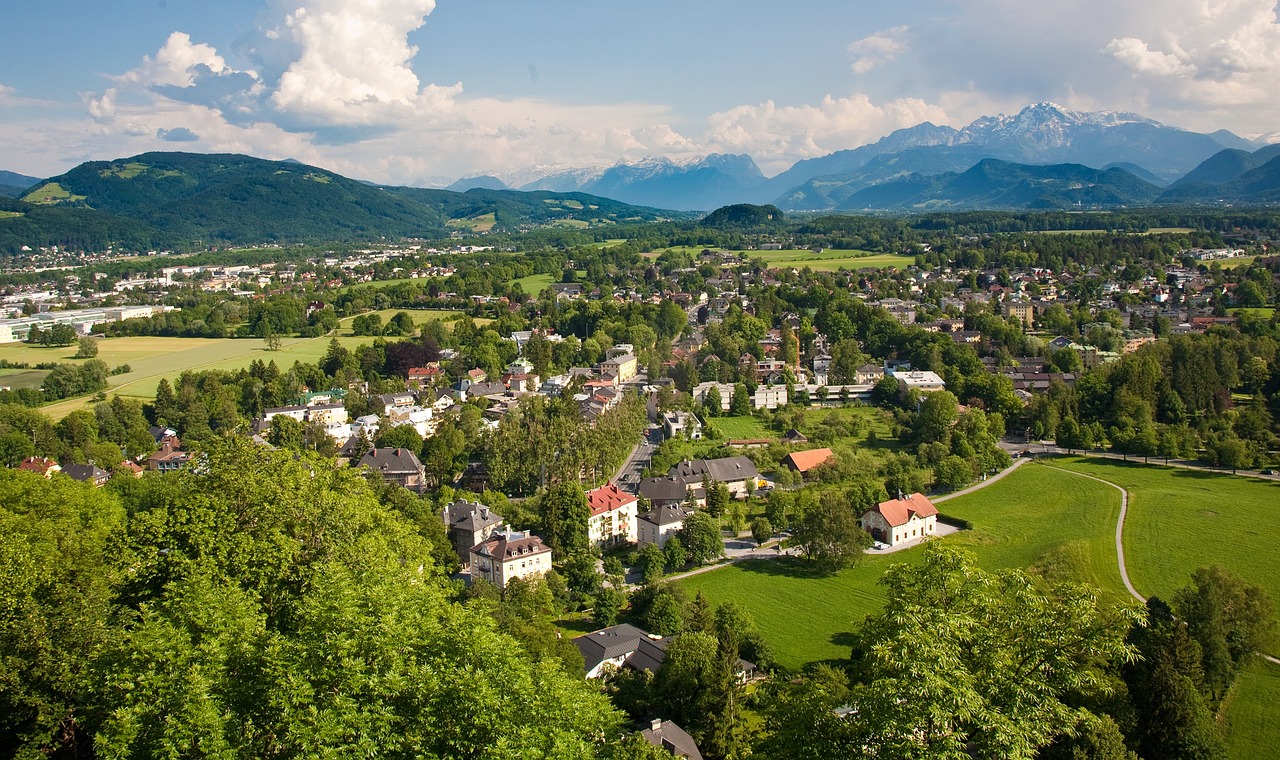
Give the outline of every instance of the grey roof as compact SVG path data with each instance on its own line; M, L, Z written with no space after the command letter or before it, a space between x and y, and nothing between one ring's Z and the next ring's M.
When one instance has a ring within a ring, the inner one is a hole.
M669 475L674 477L681 478L687 483L695 481L699 482L705 477L717 482L725 483L739 481L758 476L758 472L753 462L744 455L719 459L683 461L672 466Z
M647 478L640 481L638 487L638 493L652 502L683 501L687 494L687 487L682 479L671 477L663 477L661 478Z
M423 468L417 457L412 451L402 448L375 448L366 453L359 463L358 467L368 467L384 474L420 474Z
M573 641L583 655L585 667L588 672L607 660L624 658L624 665L633 669L656 672L663 662L668 641L661 638L653 638L645 631L629 624L621 624L576 637Z
M99 479L105 479L109 477L108 472L92 464L71 464L62 468L62 472L73 479L83 482L87 482Z
M703 760L703 756L692 737L674 722L668 721L655 720L651 727L642 731L641 736L651 745L665 749L677 758L687 758L691 760Z
M638 516L639 519L660 527L684 521L693 511L677 504L676 506L661 506Z
M503 523L505 519L487 506L477 502L473 503L463 499L450 504L445 508L448 524L461 530L475 532L487 527Z

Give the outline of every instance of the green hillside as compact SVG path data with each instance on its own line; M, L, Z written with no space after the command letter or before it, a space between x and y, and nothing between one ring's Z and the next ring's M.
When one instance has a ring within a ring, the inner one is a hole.
M300 163L272 161L232 154L146 153L123 160L86 162L27 191L20 201L6 201L2 209L22 215L25 225L0 224L0 252L14 252L24 245L76 245L75 240L104 240L131 246L378 239L388 237L441 237L454 228L502 232L556 224L584 227L659 219L662 213L584 194L475 190L463 192L372 185ZM486 219L482 228L467 220Z

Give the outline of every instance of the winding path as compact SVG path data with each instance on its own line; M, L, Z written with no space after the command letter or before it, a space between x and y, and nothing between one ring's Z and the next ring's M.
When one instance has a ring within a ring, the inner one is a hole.
M1115 483L1093 476L1052 465L1047 465L1060 471L1105 484L1119 491L1121 495L1121 506L1115 532L1115 543L1119 570L1123 583L1131 595L1140 602L1144 603L1148 600L1138 592L1132 583L1127 572L1123 542L1123 529L1127 513L1129 494L1124 488Z

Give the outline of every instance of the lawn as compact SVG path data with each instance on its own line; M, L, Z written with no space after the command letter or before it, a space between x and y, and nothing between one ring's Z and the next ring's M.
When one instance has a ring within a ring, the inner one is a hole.
M776 438L775 434L769 430L756 418L752 416L711 417L709 422L720 434L721 439L734 440Z
M1280 484L1258 479L1159 466L1076 458L1056 459L1059 465L1119 484L1131 493L1124 533L1126 561L1131 579L1141 593L1166 597L1186 584L1197 567L1219 564L1248 581L1266 589L1274 599L1280 601L1280 569L1276 548L1280 543ZM1271 653L1280 653L1274 636Z
M1095 585L1117 601L1127 598L1120 580L1112 540L1120 496L1115 490L1048 467L1033 464L1022 467L995 485L939 505L943 513L970 520L976 528L941 540L975 551L983 568L1031 568L1049 578L1077 580ZM831 576L813 575L804 561L764 560L731 566L678 581L691 595L701 590L713 603L735 600L747 606L782 666L795 669L811 662L848 657L848 634L863 617L880 609L885 596L876 581L892 563L920 561L919 548L884 556L868 556L862 564Z
M376 314L380 316L384 325L388 323L391 318L402 311L408 313L412 318L415 326L420 326L434 319L442 321L448 330L452 328L452 323L464 316L465 312L458 310L432 309L392 308L364 313L368 314ZM341 334L348 335L355 316L344 318L339 321ZM487 324L493 320L485 318L473 320L479 325Z
M1234 688L1224 705L1228 758L1246 760L1270 756L1280 745L1280 691L1280 666L1258 658L1240 675Z
M841 406L806 409L803 422L800 426L801 432L813 439L826 421L832 419L845 424L856 421L860 431L857 436L840 438L836 443L846 443L856 445L864 445L873 432L878 440L874 448L897 448L897 441L893 434L891 413L876 407L861 405L846 405Z

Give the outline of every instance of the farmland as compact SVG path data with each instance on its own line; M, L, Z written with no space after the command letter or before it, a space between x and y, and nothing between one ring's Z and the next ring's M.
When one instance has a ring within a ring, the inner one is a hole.
M268 351L264 340L253 338L231 339L178 338L139 336L100 339L98 358L112 368L127 363L132 371L109 378L107 393L152 399L161 378L168 378L172 381L186 370L235 370L247 367L255 360L274 361L282 368L288 368L296 362L315 363L326 354L332 336L284 339L278 352ZM0 345L0 359L33 365L45 362L81 363L74 357L76 346L48 348L15 343ZM55 420L87 404L88 396L59 401L41 409ZM461 312L442 310L406 310L418 325L433 319L443 319L447 326ZM370 337L349 335L352 318L341 320L338 340L344 347L351 348L373 341ZM378 312L385 320L401 310L390 309ZM5 381L0 375L0 385L23 386ZM29 372L21 370L1 370L6 373ZM477 319L477 324L487 324L489 320Z
M820 253L804 250L779 250L775 251L747 251L748 259L763 259L770 267L789 268L801 268L808 267L815 271L837 271L841 269L893 268L902 269L915 263L914 257L894 254L880 254L859 250L825 250Z

